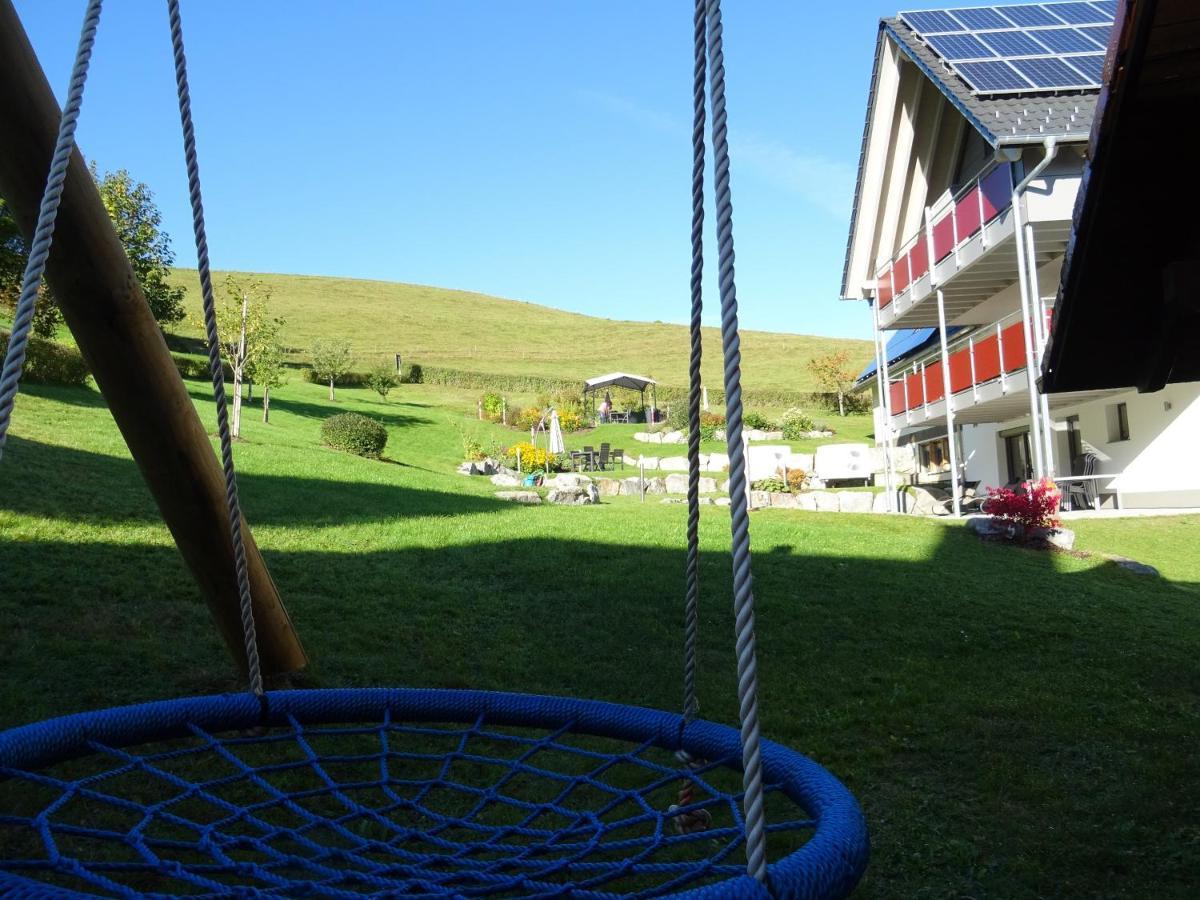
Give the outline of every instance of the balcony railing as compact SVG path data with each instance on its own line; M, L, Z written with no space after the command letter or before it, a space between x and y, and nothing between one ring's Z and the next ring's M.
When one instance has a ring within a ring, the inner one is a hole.
M1004 386L1010 374L1026 368L1025 334L1020 312L1007 316L991 326L973 331L970 335L949 345L946 361L949 367L950 392L955 395L971 390L977 400L979 386L998 380ZM892 416L902 416L914 410L921 410L943 399L945 395L942 358L937 358L909 365L899 377L889 381L889 395Z
M903 245L901 251L877 272L877 293L879 309L884 309L926 275L938 264L955 253L998 216L1011 206L1013 183L1012 165L1008 163L993 163L977 178L959 191L948 203L931 212L929 223Z

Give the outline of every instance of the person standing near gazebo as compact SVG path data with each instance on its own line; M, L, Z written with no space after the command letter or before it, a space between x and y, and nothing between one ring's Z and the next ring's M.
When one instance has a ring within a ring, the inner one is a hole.
M612 402L610 392L606 390L605 394L600 407L600 420L601 424L605 424L609 421L609 416L612 410Z

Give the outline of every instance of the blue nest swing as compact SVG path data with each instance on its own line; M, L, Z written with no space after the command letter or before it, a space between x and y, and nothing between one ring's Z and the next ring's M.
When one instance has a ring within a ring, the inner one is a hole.
M695 0L692 335L689 448L690 469L683 714L602 702L498 692L407 689L263 690L247 580L197 169L178 0L167 0L203 296L251 690L241 694L169 700L61 717L0 733L0 895L7 897L83 896L394 897L844 897L852 891L867 863L865 824L854 798L833 776L803 755L760 738L737 321L719 0ZM711 89L730 475L740 730L697 719L699 373L706 88ZM36 296L47 259L101 4L90 0L0 384L0 449L6 434Z

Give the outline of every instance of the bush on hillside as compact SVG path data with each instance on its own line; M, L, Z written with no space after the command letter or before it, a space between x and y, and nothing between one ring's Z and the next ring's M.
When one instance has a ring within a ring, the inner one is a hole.
M751 410L743 414L743 427L748 430L753 429L767 431L772 430L773 424L764 414Z
M87 366L78 350L54 342L31 336L28 341L22 380L31 383L71 386L83 386L90 375ZM6 354L9 336L7 332L0 332L0 359Z
M400 379L400 384L419 384L423 383L423 370L421 365L413 363L402 364Z
M548 472L558 471L561 467L558 459L544 448L536 447L528 441L524 441L507 448L504 453L504 464L510 468L517 468L526 473L539 471Z
M335 380L335 387L362 387L367 385L369 376L367 373L350 371L338 376ZM327 386L328 381L320 377L310 368L305 368L302 372L303 379L309 383Z
M763 491L773 493L786 493L789 489L788 484L783 480L777 477L771 477L754 481L751 486L752 490Z
M529 407L517 410L510 410L509 417L509 423L515 427L527 431L536 427L542 421L543 411L535 406Z
M344 413L329 417L321 425L322 442L329 447L369 458L378 458L386 445L388 437L386 429L377 421L356 413Z

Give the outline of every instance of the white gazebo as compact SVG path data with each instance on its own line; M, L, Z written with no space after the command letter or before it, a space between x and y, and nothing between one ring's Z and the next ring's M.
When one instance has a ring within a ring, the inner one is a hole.
M640 392L641 398L641 405L645 408L645 393L648 387L651 392L651 412L647 417L647 422L654 422L656 407L656 381L650 377L620 372L613 372L586 380L583 389L585 400L591 397L591 415L595 415L595 393L613 387L624 388Z

